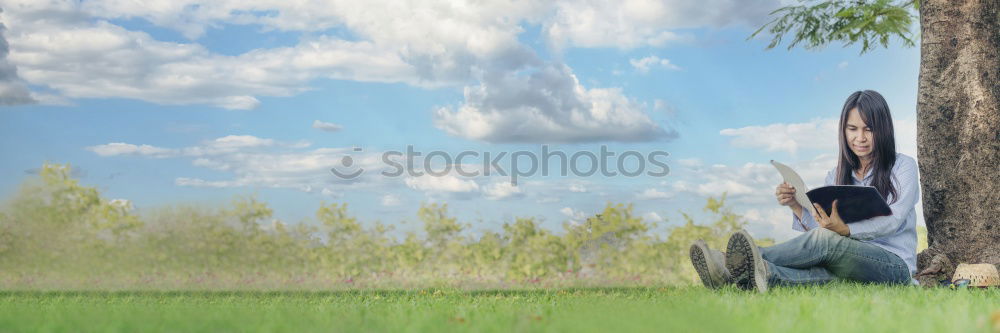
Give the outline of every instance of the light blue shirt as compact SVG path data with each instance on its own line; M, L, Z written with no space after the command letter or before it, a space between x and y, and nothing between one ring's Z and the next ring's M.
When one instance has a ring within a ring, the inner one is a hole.
M891 170L891 180L898 194L898 200L892 202L893 196L888 197L892 215L876 217L848 224L850 231L849 237L876 245L900 257L907 265L912 276L916 271L916 249L917 245L916 226L916 213L915 206L919 197L918 165L912 157L898 153L895 163ZM808 209L803 209L803 217L801 221L793 214L793 230L806 231L802 226L803 224L811 229L820 227ZM859 180L856 174L852 172L853 185L871 186L873 172L869 169L863 180ZM826 175L825 185L835 185L836 167Z

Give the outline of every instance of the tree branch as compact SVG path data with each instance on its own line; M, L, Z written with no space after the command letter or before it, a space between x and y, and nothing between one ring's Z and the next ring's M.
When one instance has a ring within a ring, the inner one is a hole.
M858 43L862 44L862 54L872 50L876 44L887 48L891 37L899 38L904 46L911 47L916 46L914 34L909 29L916 18L920 3L916 0L905 0L895 4L888 0L831 0L827 1L809 0L800 0L801 5L783 7L771 12L776 18L759 28L746 39L752 39L765 30L773 36L767 50L780 45L785 35L791 35L792 39L788 46L789 50L801 44L807 49L821 48L832 42L841 41L845 47Z

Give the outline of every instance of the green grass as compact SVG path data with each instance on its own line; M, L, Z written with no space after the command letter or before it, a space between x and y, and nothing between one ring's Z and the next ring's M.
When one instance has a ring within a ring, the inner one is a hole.
M839 283L822 287L802 288L776 288L767 294L756 294L730 289L712 291L695 287L673 288L622 288L464 291L460 290L364 290L325 292L56 292L31 291L0 292L0 331L75 332L102 331L240 332L261 331L328 332L386 331L391 332L446 331L576 331L615 332L638 331L675 332L709 331L912 332L992 332L1000 314L1000 290L958 290L876 286Z

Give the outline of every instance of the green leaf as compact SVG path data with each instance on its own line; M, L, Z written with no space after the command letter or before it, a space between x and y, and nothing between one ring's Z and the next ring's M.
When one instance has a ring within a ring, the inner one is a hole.
M811 0L802 0L803 5L781 7L770 14L776 17L753 32L747 39L752 39L766 30L773 37L766 48L770 49L780 45L786 35L791 35L792 39L788 44L788 50L800 45L807 49L821 48L833 42L842 42L845 47L861 42L862 46L861 54L870 51L873 45L889 46L891 37L897 37L905 47L913 47L917 38L909 28L917 17L919 5L917 0L911 0L894 3L890 0L825 1Z

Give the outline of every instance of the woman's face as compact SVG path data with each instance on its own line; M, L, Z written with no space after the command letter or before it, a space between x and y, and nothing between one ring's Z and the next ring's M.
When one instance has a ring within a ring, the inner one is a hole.
M845 128L845 136L850 150L861 159L867 159L871 157L873 146L873 134L870 128L863 121L857 108L855 108L849 111L847 122Z

